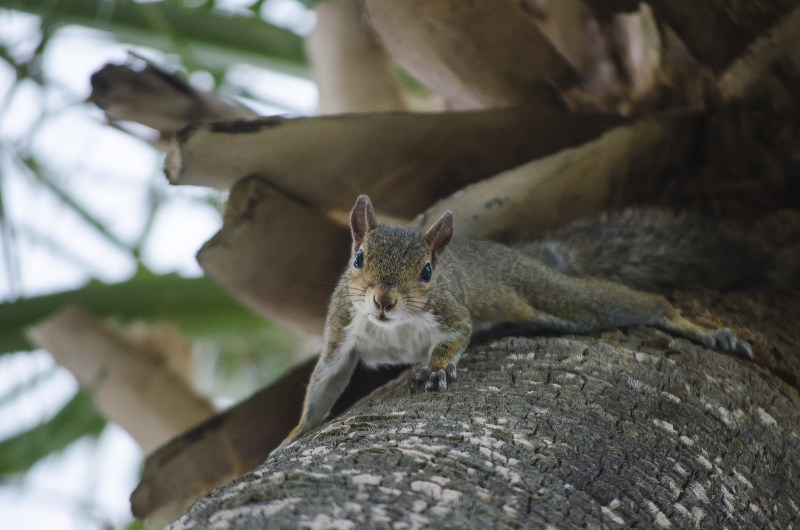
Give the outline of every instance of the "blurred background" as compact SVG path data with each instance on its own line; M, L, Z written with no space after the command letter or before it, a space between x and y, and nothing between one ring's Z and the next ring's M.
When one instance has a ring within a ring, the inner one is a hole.
M318 92L309 78L301 37L314 26L315 18L308 5L294 0L166 0L142 4L109 0L0 0L0 399L0 510L5 528L136 528L127 500L138 480L144 455L124 430L104 420L70 372L56 364L47 352L31 348L24 328L60 309L66 293L86 307L113 306L112 315L126 321L158 322L161 316L129 293L177 291L196 293L183 308L179 302L170 308L170 320L191 339L192 384L220 410L279 376L309 349L307 339L256 317L241 319L243 309L204 279L193 255L220 228L223 194L204 188L170 187L162 173L163 155L148 142L148 130L128 131L108 126L103 112L88 101L91 75L107 63L129 63L131 52L183 76L198 90L212 90L241 101L261 114L314 114ZM221 315L217 322L197 324L204 299ZM270 37L257 43L246 37L254 31ZM225 20L224 32L214 21Z

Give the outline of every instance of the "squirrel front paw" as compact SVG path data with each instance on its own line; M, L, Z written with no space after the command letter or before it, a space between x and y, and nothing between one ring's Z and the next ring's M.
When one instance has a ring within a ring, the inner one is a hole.
M447 389L448 382L454 382L456 379L456 365L450 362L445 369L441 369L433 372L430 367L424 366L418 374L416 379L419 384L424 384L425 391L443 391Z

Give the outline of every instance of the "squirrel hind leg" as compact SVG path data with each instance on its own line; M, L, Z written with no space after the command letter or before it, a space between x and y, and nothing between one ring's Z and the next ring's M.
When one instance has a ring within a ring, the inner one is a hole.
M751 346L747 341L739 338L728 328L709 330L692 322L676 312L668 317L664 317L653 323L654 326L675 335L684 337L711 349L718 349L748 360L753 360L754 356Z
M751 346L747 341L739 338L728 328L721 328L709 331L708 334L714 338L718 348L748 360L754 360L754 355Z

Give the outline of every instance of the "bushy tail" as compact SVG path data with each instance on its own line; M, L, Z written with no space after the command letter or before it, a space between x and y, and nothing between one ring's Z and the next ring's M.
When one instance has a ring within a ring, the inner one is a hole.
M545 240L523 245L523 249L562 273L574 276L596 276L643 290L658 291L675 287L696 285L721 290L761 283L769 278L773 269L773 259L754 239L712 220L690 215L677 215L661 210L637 209L574 223Z

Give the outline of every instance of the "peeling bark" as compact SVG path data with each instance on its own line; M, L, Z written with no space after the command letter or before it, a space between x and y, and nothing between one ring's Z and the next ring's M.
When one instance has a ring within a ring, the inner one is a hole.
M757 1L733 2L722 0L711 0L700 2L689 0L649 0L645 3L650 5L660 23L669 25L681 37L693 54L714 72L719 73L744 52L751 43L798 5L798 0ZM627 12L636 10L639 2L635 0L583 0L597 16L606 18L617 12Z
M535 103L558 107L560 102L556 87L565 87L578 80L574 70L516 1L506 0L467 3L457 0L402 0L390 2L379 0L366 0L366 7L373 25L388 51L398 63L446 100L455 109L467 109L504 107Z
M223 228L198 251L197 260L208 276L245 305L262 315L298 329L315 334L321 334L328 305L328 300L349 254L350 238L349 230L276 190L257 177L240 180L232 190L226 205ZM302 246L297 246L297 241L304 241Z
M619 116L557 112L533 108L515 109L431 114L399 113L371 113L288 119L272 117L248 121L218 122L187 127L178 134L178 142L168 156L165 165L168 178L175 184L205 185L225 189L243 177L257 175L286 194L321 212L349 212L354 196L367 192L388 215L409 219L438 199L468 184L528 161L583 142L624 121Z
M727 100L735 100L744 98L753 87L767 75L774 66L784 60L793 61L795 74L800 76L800 47L797 42L800 31L800 6L797 6L782 19L776 25L753 42L743 54L739 57L719 76L718 85L722 97ZM800 89L800 83L796 79L786 84L786 88L791 91Z
M328 0L318 4L315 8L317 23L313 31L306 39L306 46L313 75L319 89L319 114L402 110L406 109L397 80L392 70L393 66L365 17L362 0Z
M588 11L579 0L523 0L519 3L530 16L542 33L552 44L577 73L583 72L586 60L586 51L585 40Z
M630 83L630 92L629 96L633 103L643 98L653 91L660 79L662 65L663 45L661 36L652 13L648 6L643 4L637 12L630 14L620 14L614 18L614 31L625 73Z
M523 165L467 187L433 205L411 223L422 231L445 210L454 211L458 236L503 241L528 241L540 236L547 231L573 220L630 204L639 192L651 198L671 172L684 171L690 166L702 137L704 118L699 113L674 113L616 128L587 143Z
M215 93L197 91L178 76L159 68L150 62L142 61L143 66L133 63L125 65L108 64L93 74L91 79L92 91L89 100L105 111L108 120L113 123L123 121L140 123L161 133L161 140L165 143L190 121L246 119L255 117L256 113L235 102L224 101Z
M672 27L696 57L714 72L719 73L744 52L755 39L768 30L794 7L798 5L798 0L781 0L734 2L723 0L704 1L700 3L690 0L650 0L650 4L658 20Z
M49 351L59 363L69 369L83 386L93 388L94 403L104 416L122 426L136 441L146 454L175 436L212 416L215 411L209 402L196 394L185 379L186 373L170 367L170 357L189 354L187 343L178 343L162 334L150 340L144 340L139 330L137 339L100 321L78 306L69 306L57 314L30 329L28 335L34 344Z

